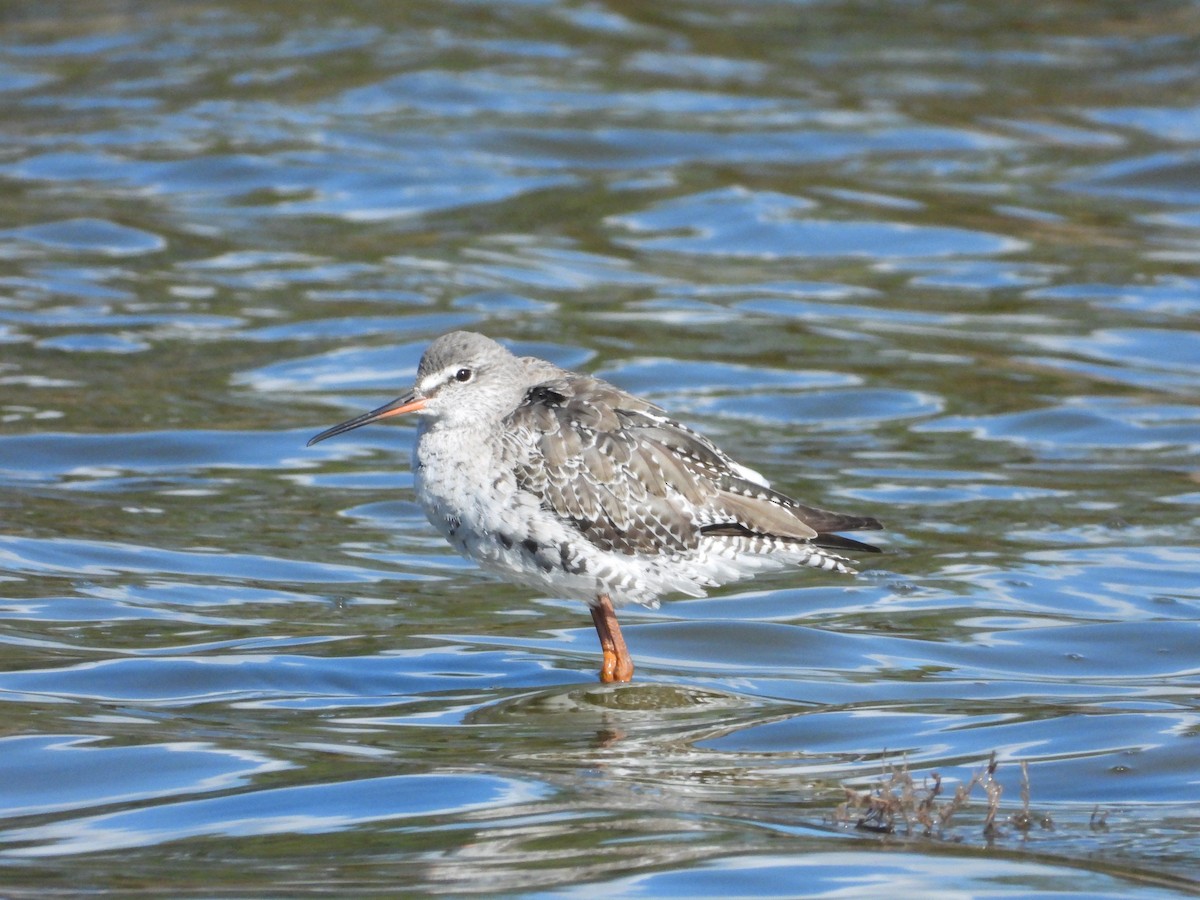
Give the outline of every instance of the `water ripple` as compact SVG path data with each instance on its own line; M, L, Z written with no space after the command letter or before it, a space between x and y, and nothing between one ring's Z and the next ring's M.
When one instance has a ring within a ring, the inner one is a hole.
M642 212L612 217L609 222L636 235L617 239L640 250L771 259L801 256L842 256L869 255L875 258L894 258L1007 253L1023 249L1026 244L1016 239L955 229L873 221L839 221L817 218L814 203L799 197L733 188L666 201ZM642 236L656 231L675 234Z
M322 784L298 785L214 798L175 801L151 807L65 821L60 824L11 829L0 833L0 843L10 844L0 855L24 857L55 856L150 846L191 837L219 835L246 837L288 833L315 834L339 831L358 825L435 816L462 815L485 809L532 803L547 792L533 783L476 774L423 774L382 776Z
M5 20L0 228L0 684L8 790L0 809L0 865L8 893L283 894L651 894L776 896L810 892L1145 897L1191 895L1200 876L1196 780L1198 435L1196 67L1189 7L1048 5L1034 17L999 3L899 4L877 17L839 0L796 5L394 4L281 7L199 0L179 6L74 4L66 16L28 4ZM305 449L312 433L405 390L429 340L464 327L651 397L808 504L880 516L888 526L857 578L794 571L620 615L639 673L633 685L597 684L598 646L585 606L487 579L443 543L412 497L411 421ZM889 771L910 771L919 796L941 775L941 810L995 755L1002 808L990 833L980 789L935 834L874 834L834 819L848 789L876 791ZM1018 826L1025 776L1032 818L1054 828Z

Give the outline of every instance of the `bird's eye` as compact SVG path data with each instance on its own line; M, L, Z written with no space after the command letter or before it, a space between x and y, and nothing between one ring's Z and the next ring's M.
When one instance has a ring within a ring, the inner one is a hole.
M459 382L467 382L472 378L473 374L472 370L468 368L461 368L455 373L454 378Z

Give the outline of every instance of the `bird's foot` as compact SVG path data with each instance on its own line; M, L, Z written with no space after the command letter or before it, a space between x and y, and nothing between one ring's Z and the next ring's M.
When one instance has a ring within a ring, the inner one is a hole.
M605 650L603 654L603 663L599 674L600 682L605 683L622 683L632 681L634 667L631 657L627 654L623 657L610 650Z
M634 669L632 658L625 644L611 599L606 593L598 596L596 604L590 607L592 616L600 642L603 655L603 662L599 675L601 683L628 682L632 680Z

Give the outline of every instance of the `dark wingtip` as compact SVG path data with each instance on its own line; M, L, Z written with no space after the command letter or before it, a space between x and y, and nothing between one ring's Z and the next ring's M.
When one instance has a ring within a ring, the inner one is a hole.
M885 527L881 522L873 517L848 517L848 524L840 527L845 530L881 530Z
M852 553L863 552L879 553L883 552L880 548L873 545L837 534L820 533L811 541L820 548L847 551ZM870 528L870 526L857 526L862 529ZM883 527L876 523L875 528Z

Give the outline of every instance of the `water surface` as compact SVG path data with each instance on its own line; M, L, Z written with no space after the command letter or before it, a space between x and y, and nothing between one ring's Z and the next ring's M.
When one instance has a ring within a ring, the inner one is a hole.
M246 894L374 891L731 896L960 892L976 896L1189 894L1200 881L1200 465L1198 6L1182 2L1026 6L801 4L377 3L289 8L253 1L157 5L88 1L14 6L0 41L0 617L3 790L0 794L0 881L13 896L49 891ZM639 671L633 685L600 687L596 638L581 605L488 580L435 536L411 496L411 424L364 429L306 450L311 434L400 393L430 339L466 327L651 397L811 504L878 515L889 528L858 579L791 572L621 616ZM941 774L943 804L995 757L1001 812L989 834L983 788L936 834L859 830L837 812L846 797L905 769L924 790ZM1032 828L1018 826L1025 763Z

